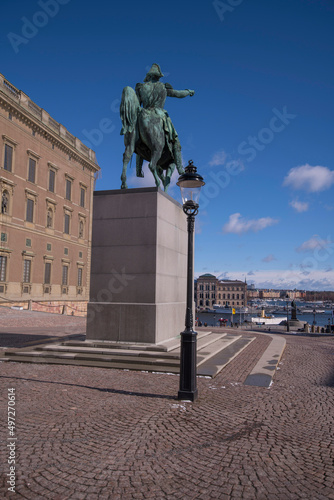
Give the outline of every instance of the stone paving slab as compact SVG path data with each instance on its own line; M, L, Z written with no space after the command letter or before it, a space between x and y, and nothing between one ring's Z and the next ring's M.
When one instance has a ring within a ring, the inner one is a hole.
M199 366L198 371L199 375L214 377L226 366L249 345L249 343L253 341L255 337L243 337L239 336L236 339L226 346L227 347L206 360L203 364Z
M271 343L261 357L256 365L246 379L244 383L246 385L250 385L264 387L270 387L277 368L284 351L286 345L286 341L284 337L277 335L265 334L272 338Z

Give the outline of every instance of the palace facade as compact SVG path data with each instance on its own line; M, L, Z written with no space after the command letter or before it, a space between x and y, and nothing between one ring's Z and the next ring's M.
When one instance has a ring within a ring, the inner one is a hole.
M247 305L247 285L245 282L238 280L233 280L219 279L215 276L211 274L206 274L199 276L195 283L195 303L197 308L211 308L215 305L230 307L243 307Z
M33 301L37 303L51 305L84 302L89 298L93 192L95 176L100 169L96 162L95 153L35 103L0 74L0 199L1 203L0 218L0 303Z

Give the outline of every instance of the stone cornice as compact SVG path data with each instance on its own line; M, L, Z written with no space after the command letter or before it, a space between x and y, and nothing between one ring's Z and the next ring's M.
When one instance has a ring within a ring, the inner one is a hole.
M0 102L14 115L30 126L33 130L37 131L60 149L91 171L96 172L100 170L100 167L91 159L86 157L83 151L84 151L95 156L95 153L84 145L81 141L70 134L64 127L59 124L59 130L62 129L64 136L63 138L60 131L58 134L49 124L49 121L46 123L33 114L33 107L23 106L20 101L10 96L8 91L4 91L4 87L1 85L2 75L0 75ZM42 118L44 113L51 118L47 113L32 102L33 101L28 100L29 103L40 109ZM78 143L79 149L75 145L71 144L73 142Z

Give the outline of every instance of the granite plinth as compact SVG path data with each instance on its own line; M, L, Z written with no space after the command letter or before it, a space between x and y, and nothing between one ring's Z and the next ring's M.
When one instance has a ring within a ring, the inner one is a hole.
M145 188L94 192L94 199L90 301L88 305L87 326L87 339L132 342L158 343L177 335L184 329L187 261L187 234L186 219L181 205L158 188Z

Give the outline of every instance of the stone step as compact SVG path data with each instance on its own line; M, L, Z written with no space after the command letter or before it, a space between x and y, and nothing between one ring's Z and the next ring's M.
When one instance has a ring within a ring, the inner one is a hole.
M179 348L180 348L181 336L182 335L178 335L177 337L164 341L160 344L157 344L159 347L160 345L164 347L169 351ZM209 330L205 330L207 331L201 331L197 333L197 345L199 342L199 340L208 336L213 333Z
M254 337L239 337L238 339L231 343L225 348L219 352L207 359L198 367L198 375L214 377L231 361L251 343L254 339Z
M101 367L102 368L114 368L145 371L154 371L172 373L179 373L180 365L180 338L177 343L161 346L144 345L145 349L139 349L143 345L121 344L125 349L120 347L119 343L115 349L114 343L98 342L79 342L69 341L56 344L39 346L14 350L5 351L5 358L10 361L40 363L63 364ZM198 375L214 376L245 347L253 338L242 338L237 334L213 333L209 331L200 333L197 344ZM159 346L159 350L150 348ZM173 344L175 349L169 350Z
M55 364L92 367L110 369L125 369L137 371L148 371L155 372L179 374L180 369L178 364L175 366L167 366L164 364L153 364L137 363L133 360L133 362L126 364L118 362L113 362L101 360L79 359L74 359L67 358L66 360L60 357L26 357L19 355L13 357L10 361L47 364Z
M181 354L173 352L151 350L145 351L138 350L132 349L122 349L118 348L114 349L110 348L109 349L92 347L88 346L73 346L63 343L65 344L54 344L40 347L36 347L36 351L66 353L71 353L75 354L86 353L89 351L89 353L99 355L105 355L109 356L113 354L116 356L139 357L156 358L157 356L166 358L171 359L179 359Z
M35 351L10 352L6 352L6 355L13 359L14 358L18 357L29 360L30 358L34 362L39 359L49 360L57 358L66 362L67 360L100 361L111 363L118 362L124 369L124 364L129 364L136 363L138 366L143 364L148 365L162 364L166 366L179 366L179 357L170 358L162 356L158 357L152 357L143 355L141 356L129 356L125 355L120 356L118 353L96 354L89 352L83 353L61 352L57 351L51 352L43 350L33 350Z
M218 338L216 338L215 341L209 344L205 345L202 349L198 349L197 356L197 361L198 367L204 362L212 357L222 350L227 348L231 344L237 341L240 337L240 335L224 335L224 338L220 333Z
M84 344L86 347L93 348L100 348L105 350L114 349L144 351L156 351L160 352L169 350L163 345L138 343L135 344L131 343L118 342L100 341L95 341L85 340L84 342L70 341L63 342L60 344L73 347L80 347ZM180 343L180 340L177 341Z

